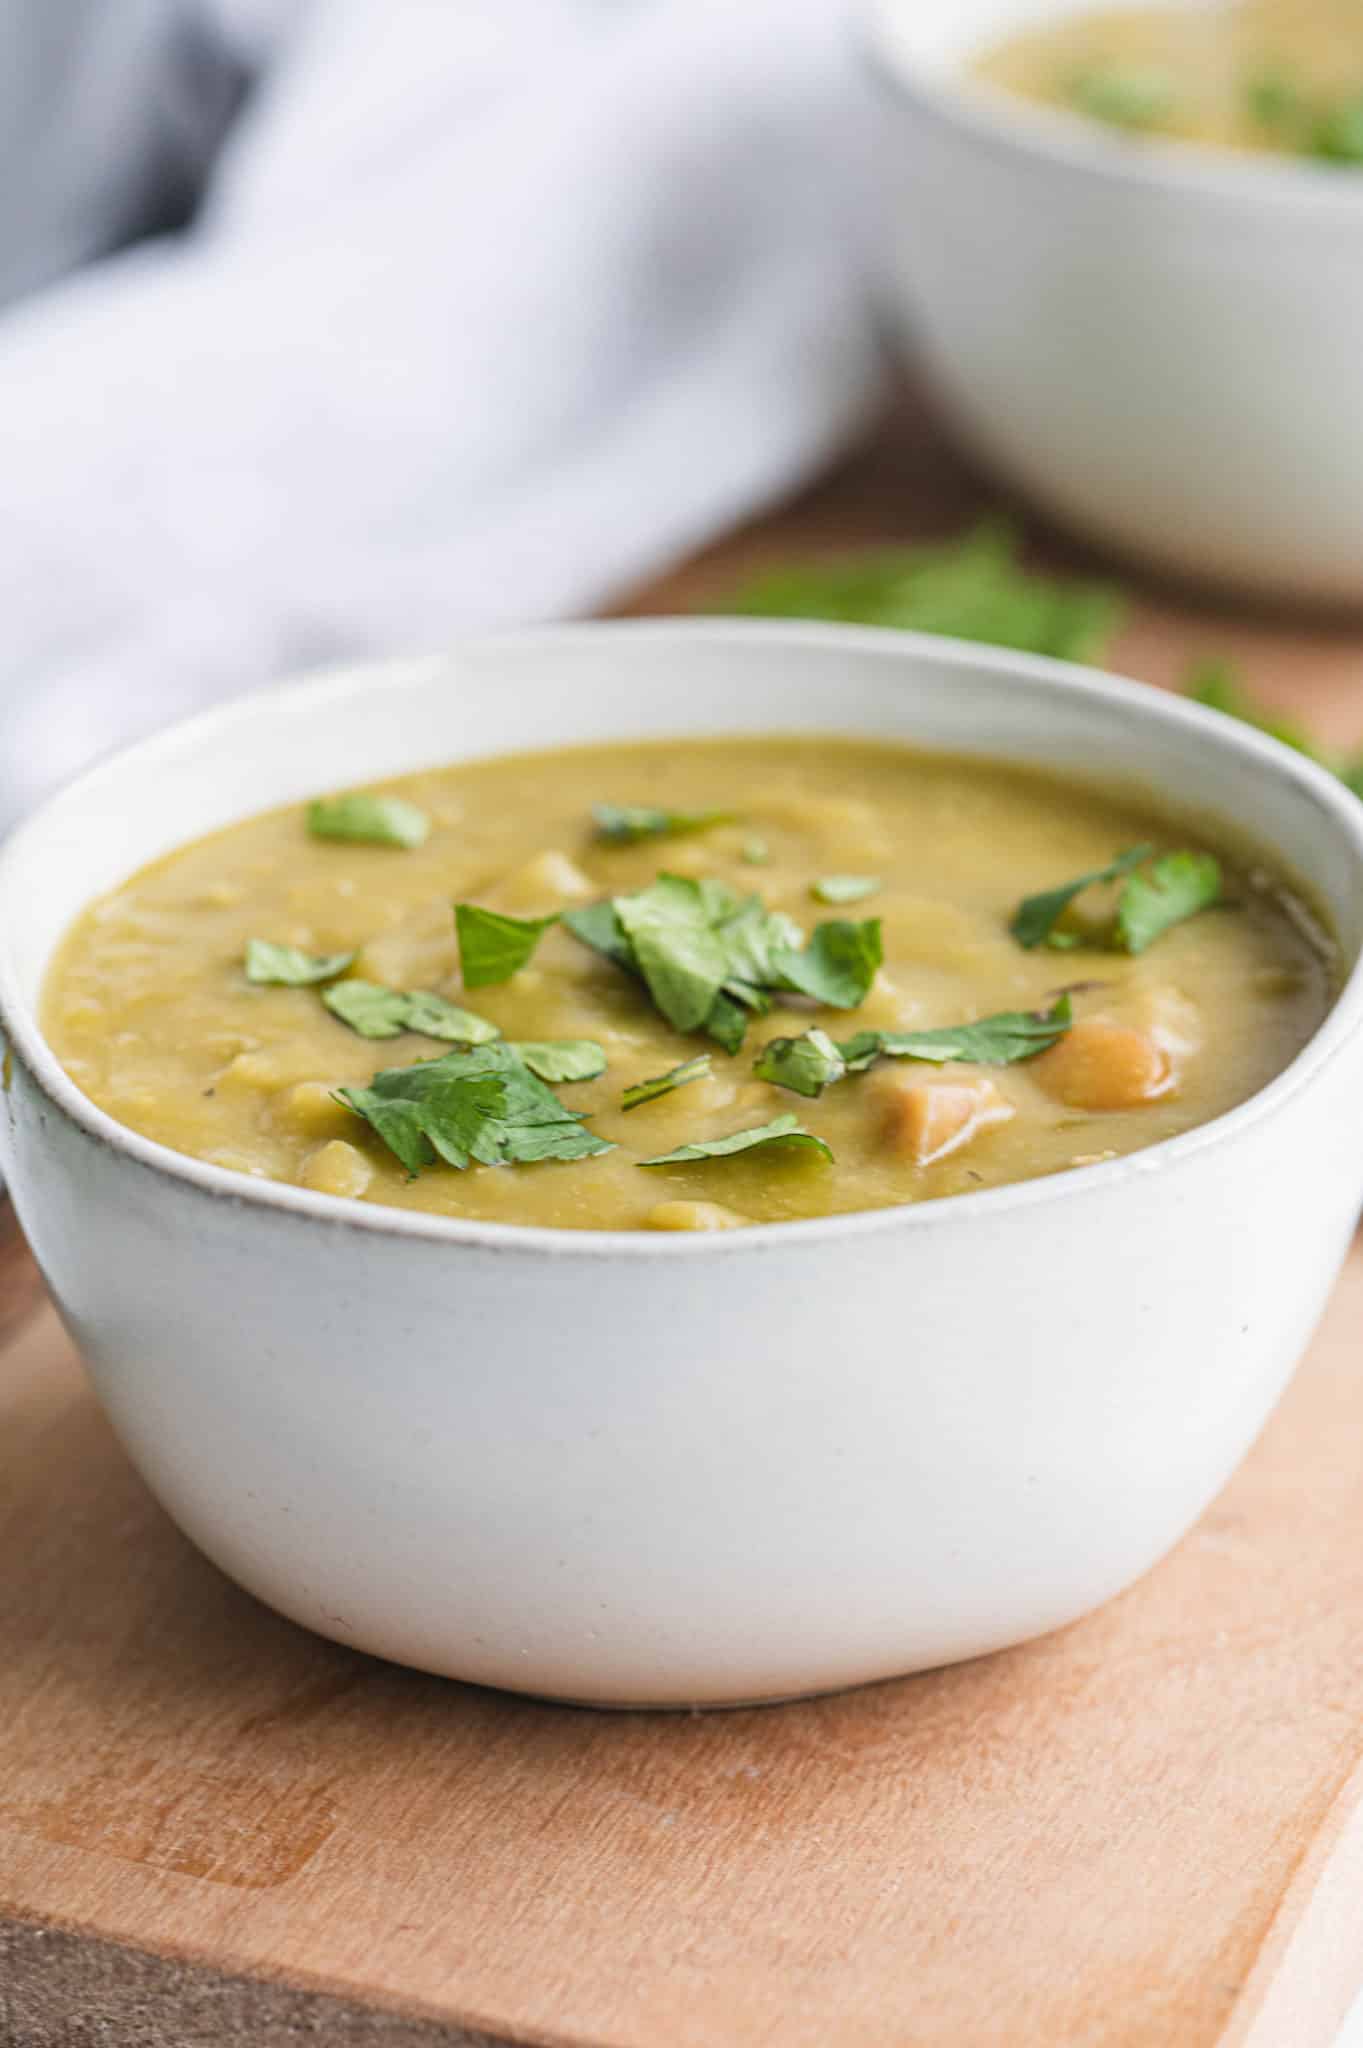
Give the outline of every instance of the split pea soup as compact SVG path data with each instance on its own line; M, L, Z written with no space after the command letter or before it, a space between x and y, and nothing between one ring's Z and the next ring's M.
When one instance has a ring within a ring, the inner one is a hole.
M64 941L45 988L44 1030L74 1083L115 1119L167 1147L246 1176L439 1215L574 1229L713 1230L913 1203L1061 1172L1153 1144L1230 1111L1277 1075L1316 1031L1339 980L1331 937L1282 875L1140 800L1006 766L833 737L771 737L595 746L459 764L257 816L180 848L91 906Z
M1057 15L1055 20L1007 39L977 61L979 75L1026 99L1063 107L1133 135L1160 136L1238 150L1300 157L1338 166L1363 165L1363 4L1358 0L1234 0L1221 5L1198 4L1100 8Z

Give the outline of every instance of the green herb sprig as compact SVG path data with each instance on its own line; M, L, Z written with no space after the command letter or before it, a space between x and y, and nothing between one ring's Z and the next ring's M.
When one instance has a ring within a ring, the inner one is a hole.
M599 802L591 808L597 840L610 845L627 845L653 838L688 835L720 824L732 822L732 813L721 810L680 811L646 806L625 806Z
M522 919L461 901L454 909L463 985L469 990L503 982L528 964L545 932L559 920L559 912L536 919Z
M845 905L865 899L877 893L884 885L879 877L851 875L830 875L816 879L810 886L810 894L815 900L827 905Z
M1134 955L1144 952L1165 931L1221 901L1221 864L1212 854L1181 850L1151 858L1152 848L1145 846L1126 850L1107 867L1022 901L1009 928L1023 948L1077 944L1077 937L1054 930L1056 921L1071 901L1087 887L1124 878L1108 942L1113 948Z
M835 1158L830 1146L821 1138L805 1130L794 1113L787 1113L767 1123L720 1139L685 1144L668 1153L640 1161L642 1167L657 1167L731 1157L758 1147L776 1144L814 1151L830 1162Z
M411 1032L454 1043L473 1045L490 1042L502 1036L497 1025L429 991L404 991L356 978L339 981L323 991L322 999L329 1012L360 1036L376 1041Z
M1085 873L1049 890L1027 897L1019 906L1010 924L1010 933L1023 948L1028 950L1065 936L1054 933L1057 922L1073 900L1090 887L1113 882L1130 873L1152 855L1153 847L1144 844L1122 851L1106 867Z
M244 959L244 970L247 980L255 985L312 986L327 982L344 973L356 957L354 951L315 956L299 948L253 938L247 941Z
M336 1098L364 1119L413 1176L439 1160L463 1171L474 1161L486 1165L527 1164L550 1160L577 1160L608 1152L612 1146L585 1127L583 1117L565 1107L512 1046L500 1041L474 1048L453 1051L433 1061L376 1073L367 1088L342 1088Z
M678 1032L704 1031L730 1053L741 1047L749 1014L764 1014L774 992L796 992L835 1008L855 1008L868 992L883 955L879 921L829 921L818 926L806 946L801 928L784 914L768 910L756 895L742 897L724 882L662 874L645 890L564 914L564 925L580 940L641 980L661 1014Z
M941 545L865 552L831 560L798 562L765 571L727 596L717 609L753 616L827 619L933 633L1076 661L1101 661L1122 620L1123 604L1109 586L1049 576L1022 566L1016 529L1010 522L994 517L960 539Z
M407 800L361 792L353 792L311 802L306 813L307 829L312 836L323 839L388 846L409 850L422 846L428 836L431 824L426 814Z
M710 1075L712 1068L712 1055L704 1053L657 1076L647 1078L625 1089L621 1098L622 1111L628 1111L656 1100L687 1084Z
M1153 67L1112 63L1090 67L1069 80L1066 97L1071 107L1095 121L1133 133L1144 133L1165 126L1177 112L1179 97L1176 82L1166 71Z
M1066 992L1044 1011L999 1013L960 1026L901 1033L866 1031L839 1043L817 1028L795 1037L769 1041L753 1066L757 1077L811 1098L846 1076L863 1072L882 1058L914 1060L939 1065L954 1062L999 1066L1029 1059L1053 1046L1072 1027L1072 1001Z

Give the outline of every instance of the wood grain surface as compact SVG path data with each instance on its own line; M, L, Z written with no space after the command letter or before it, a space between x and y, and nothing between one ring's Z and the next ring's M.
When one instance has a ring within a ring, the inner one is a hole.
M791 1707L703 1716L609 1715L539 1705L403 1672L309 1637L232 1587L179 1536L132 1473L0 1219L0 2043L5 2048L269 2048L310 2038L342 2048L468 2048L490 2042L602 2048L1327 2048L1363 1967L1363 1251L1355 1252L1316 1344L1263 1440L1197 1530L1145 1581L1100 1614L1036 1645L940 1673ZM865 453L812 494L659 585L637 608L682 608L764 555L957 529L981 499L920 415L906 409ZM1238 652L1252 681L1342 740L1363 732L1363 632L1210 610L1196 599L1145 592L1120 664L1161 681L1201 650Z

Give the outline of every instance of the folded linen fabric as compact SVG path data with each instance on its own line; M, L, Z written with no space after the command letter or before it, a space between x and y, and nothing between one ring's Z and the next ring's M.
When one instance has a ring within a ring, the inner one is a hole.
M438 646L467 629L578 613L598 605L794 483L852 433L874 396L879 368L863 265L863 89L838 0L195 0L0 0L0 117L0 191L0 446L0 826L96 753L199 705L327 659Z

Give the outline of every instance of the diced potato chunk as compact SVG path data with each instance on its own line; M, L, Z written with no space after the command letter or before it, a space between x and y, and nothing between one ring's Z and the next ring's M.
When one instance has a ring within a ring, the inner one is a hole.
M316 1074L317 1052L301 1039L295 1046L282 1043L238 1054L213 1076L213 1085L218 1092L227 1096L251 1095L284 1088Z
M1102 1018L1080 1019L1062 1039L1030 1064L1029 1072L1044 1090L1067 1107L1096 1112L1127 1110L1150 1104L1171 1093L1177 1081L1171 1055L1151 1034Z
M354 1198L364 1194L372 1177L372 1166L360 1151L345 1141L337 1139L329 1142L310 1155L303 1165L301 1176L302 1184L311 1189L337 1196Z
M305 1136L324 1137L337 1135L354 1121L351 1114L336 1098L329 1084L314 1080L308 1080L297 1084L289 1090L278 1110L282 1120Z
M883 1138L890 1149L924 1166L957 1151L982 1132L1010 1120L1016 1112L992 1080L984 1076L953 1077L894 1073L879 1078L876 1086Z
M450 903L444 902L422 908L390 930L371 934L360 948L353 971L359 977L397 988L435 988L453 973L457 960L454 921Z
M744 1226L751 1220L719 1204L699 1201L674 1200L655 1205L644 1218L645 1227L653 1230L670 1231L715 1232Z
M565 901L582 901L599 893L595 885L567 854L557 849L545 849L502 878L483 900L491 907L516 915L541 915L554 911Z

